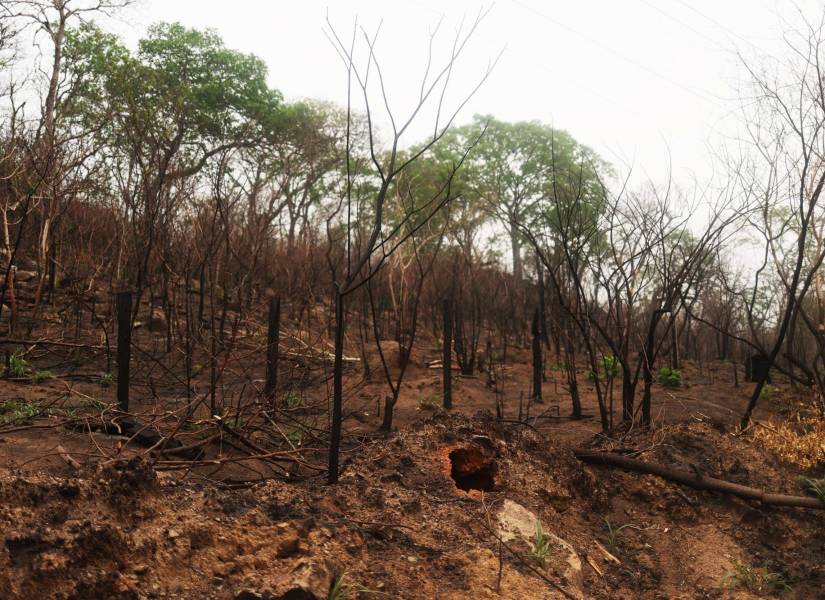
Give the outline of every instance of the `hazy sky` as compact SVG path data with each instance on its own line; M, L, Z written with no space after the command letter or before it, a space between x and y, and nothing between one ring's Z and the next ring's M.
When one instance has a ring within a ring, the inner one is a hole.
M566 130L614 163L632 163L637 171L662 179L670 162L678 179L710 175L714 150L734 136L740 115L738 86L743 73L737 51L751 57L765 55L781 59L786 53L781 36L796 20L797 5L785 0L582 0L572 1L498 0L473 38L466 56L458 65L452 89L456 93L469 91L489 60L505 50L492 76L462 112L459 121L469 120L474 113L489 113L506 120L540 120ZM349 36L355 17L370 32L383 20L377 53L387 76L391 104L402 113L423 71L429 30L443 18L440 39L446 45L463 17L471 21L483 3L468 1L407 0L403 2L358 0L285 2L257 0L144 0L122 16L115 28L131 42L150 24L162 20L218 30L229 47L257 54L269 64L271 83L291 99L310 97L345 103L346 83L343 67L324 34L326 12L341 35ZM425 118L406 141L425 136L431 121Z

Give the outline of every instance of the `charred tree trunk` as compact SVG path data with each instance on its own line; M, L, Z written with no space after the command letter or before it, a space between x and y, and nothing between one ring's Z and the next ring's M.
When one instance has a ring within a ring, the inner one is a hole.
M629 366L623 363L622 368L622 422L628 425L633 422L633 415L635 400L635 387Z
M656 331L658 323L662 315L670 311L663 309L658 309L653 312L649 326L642 360L644 388L643 392L642 409L642 423L645 427L649 427L651 422L652 385L653 381L652 369L654 360Z
M337 288L335 294L335 325L334 348L332 417L331 424L329 461L328 470L328 483L333 484L338 482L339 459L342 423L343 387L343 357L345 322L344 297Z
M446 410L452 410L452 375L451 370L453 326L452 319L452 303L449 299L444 301L443 310L443 356L442 360L443 378L443 405Z
M572 417L578 419L582 417L582 409L578 386L576 367L576 357L575 346L568 335L565 344L565 368L570 396L572 405Z
M536 403L542 403L542 359L540 313L540 309L536 308L533 318L532 327L532 371L533 401Z
M117 396L119 409L124 412L128 412L129 408L130 363L132 310L132 295L128 292L119 292L116 297L116 306L118 322L117 343L117 353L118 373Z
M268 337L266 363L267 364L266 379L264 394L266 399L274 409L277 385L279 356L279 341L280 319L281 305L280 296L270 298L268 320Z
M540 320L540 328L541 338L548 351L550 348L550 341L548 333L546 309L546 296L545 279L543 270L540 259L536 256L536 264L538 283L539 312Z
M394 408L397 400L391 395L385 396L383 421L380 429L385 432L390 432L392 428L392 424L394 415Z
M677 323L673 323L671 327L671 368L676 370L680 369L679 335Z

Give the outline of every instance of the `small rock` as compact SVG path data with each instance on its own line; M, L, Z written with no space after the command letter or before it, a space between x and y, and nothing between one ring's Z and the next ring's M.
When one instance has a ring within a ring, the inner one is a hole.
M537 523L539 521L537 516L524 507L506 498L498 512L498 532L502 541L506 541L522 539L532 547ZM559 547L558 556L567 564L561 573L574 590L569 590L576 598L583 598L583 580L581 560L572 545L553 533L543 524L544 535Z
M133 568L133 572L137 575L143 575L147 573L149 569L149 566L145 564L142 564L138 565Z
M175 539L179 537L180 535L177 531L173 529L169 529L167 532L167 537L170 539Z
M237 566L233 563L230 562L226 563L218 563L213 569L213 576L220 578L225 578L232 574L235 570Z
M133 585L123 575L119 575L115 583L114 588L119 596L117 597L123 597L136 598L137 596L136 590L135 590Z
M277 548L276 552L277 558L285 558L293 555L299 552L300 540L296 531L292 534L285 537L277 542Z
M334 570L330 564L317 562L301 561L294 568L290 574L282 579L271 592L273 598L304 598L308 600L319 600L327 598L332 583Z
M496 452L496 446L489 436L483 435L472 435L472 441L478 445L485 447L488 450L492 452Z

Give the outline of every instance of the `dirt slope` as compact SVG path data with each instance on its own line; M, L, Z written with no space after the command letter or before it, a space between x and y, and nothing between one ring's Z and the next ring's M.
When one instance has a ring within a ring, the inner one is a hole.
M765 509L737 500L672 486L657 478L583 466L567 448L526 427L504 426L489 418L437 415L389 438L365 443L347 459L340 485L329 487L318 481L289 484L272 481L247 489L218 489L180 480L180 475L156 474L138 459L72 471L66 464L62 474L3 472L0 481L0 598L257 598L288 599L337 598L459 599L464 598L662 598L779 597L787 584L798 598L825 597L825 570L821 561L825 520L818 511ZM640 457L682 467L690 465L738 482L776 487L800 494L799 486L775 460L744 439L699 422L626 439L624 443L645 450ZM535 523L525 536L514 532L535 516L550 550L542 557L535 551Z

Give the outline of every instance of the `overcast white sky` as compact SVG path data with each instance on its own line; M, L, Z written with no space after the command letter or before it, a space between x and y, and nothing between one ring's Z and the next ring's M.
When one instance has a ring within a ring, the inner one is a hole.
M646 172L661 180L670 161L678 181L696 175L705 180L711 171L713 151L734 133L740 115L737 82L742 75L737 50L750 56L766 53L779 58L786 52L781 40L783 31L796 22L797 5L787 0L582 0L571 1L499 0L481 25L457 71L453 89L458 93L470 89L489 59L505 50L493 75L462 112L459 121L469 120L474 113L489 113L506 120L540 120L566 130L614 163L632 163L638 173ZM370 31L383 19L378 55L389 78L390 103L401 110L423 70L428 32L443 16L442 41L447 44L462 17L472 18L484 4L468 0L407 0L403 2L358 0L284 2L257 0L141 0L115 27L133 43L149 24L158 21L179 21L192 27L217 29L229 47L257 54L269 64L271 83L291 99L310 97L345 103L347 86L342 66L323 32L327 10L338 31L348 34L356 17ZM430 124L427 119L411 131L410 143L425 135ZM801 3L808 14L816 14L816 3Z

